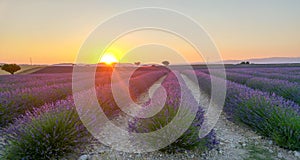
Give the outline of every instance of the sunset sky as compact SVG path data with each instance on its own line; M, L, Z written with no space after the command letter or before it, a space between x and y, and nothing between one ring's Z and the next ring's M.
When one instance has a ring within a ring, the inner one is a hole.
M125 1L121 0L103 1L69 1L65 0L57 1L48 1L26 0L22 1L12 0L0 0L0 63L30 63L30 56L35 64L44 64L71 63L75 61L79 50L84 41L96 26L108 18L121 12L131 9L142 7L160 7L172 9L180 12L196 20L210 35L219 50L221 55L224 60L240 60L252 58L275 57L300 57L300 0L236 0L206 0L208 1L196 0L185 1L177 0L131 0ZM180 63L180 58L173 55L173 50L157 45L152 44L145 47L138 47L125 56L122 61L127 62L142 61L143 63L152 62L160 62L167 59L174 63ZM189 61L194 62L201 61L201 58L197 57L183 45L180 45L184 55Z

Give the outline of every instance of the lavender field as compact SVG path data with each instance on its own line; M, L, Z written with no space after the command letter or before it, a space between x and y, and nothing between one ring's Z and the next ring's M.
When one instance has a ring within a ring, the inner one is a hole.
M119 126L127 128L133 133L139 133L150 132L161 129L171 122L178 111L180 100L184 103L184 109L190 112L195 112L191 125L176 141L152 155L146 153L140 154L126 155L128 159L208 159L224 159L219 151L222 146L222 137L218 137L220 129L216 127L205 138L198 138L199 130L205 118L205 108L197 97L192 90L191 84L181 78L187 77L191 79L195 74L198 81L192 83L199 86L201 92L209 101L211 92L211 81L212 77L219 81L223 81L216 68L211 76L207 69L196 69L192 70L178 69L174 72L166 67L139 67L129 79L129 92L123 88L125 82L123 77L127 71L125 67L118 70L118 81L113 82L119 89L120 96L129 93L131 100L124 98L121 104L127 107L133 101L150 110L153 105L148 105L152 100L140 101L148 95L149 89L159 82L166 92L166 101L160 112L149 118L138 118L129 116L121 110L114 98L111 82L112 68L98 69L95 75L95 86L85 86L80 90L72 91L72 86L82 84L87 80L83 74L76 82L72 81L72 73L56 73L50 72L22 75L0 75L0 86L0 159L77 159L83 155L88 159L100 159L107 157L106 152L88 154L87 149L95 140L81 120L74 103L74 94L89 97L88 91L95 89L97 94L98 102L106 116L111 120L116 122ZM227 92L222 115L231 123L239 128L248 128L254 134L274 143L275 147L284 154L291 154L281 159L297 159L300 149L300 67L252 68L248 67L240 68L226 68ZM158 89L153 91L152 97L161 97L162 92ZM241 157L232 157L238 159L248 158L250 151ZM153 145L157 143L149 140L146 144ZM241 144L244 150L248 145ZM176 132L179 128L171 128ZM140 111L139 116L145 113ZM129 123L123 123L126 119ZM108 153L112 152L110 147ZM219 152L214 154L214 150ZM279 158L275 155L274 159ZM180 87L182 81L182 89ZM128 126L120 126L125 124Z

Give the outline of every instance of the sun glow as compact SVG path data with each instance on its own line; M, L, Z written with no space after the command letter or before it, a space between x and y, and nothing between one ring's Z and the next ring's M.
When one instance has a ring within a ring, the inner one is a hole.
M110 65L114 63L117 63L118 61L116 57L114 55L110 54L107 54L103 55L103 56L100 61L100 62L104 63L108 65Z

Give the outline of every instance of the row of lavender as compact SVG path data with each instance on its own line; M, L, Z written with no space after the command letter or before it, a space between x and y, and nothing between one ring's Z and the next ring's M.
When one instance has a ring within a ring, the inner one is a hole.
M16 89L20 89L38 87L54 85L58 84L71 83L72 81L72 75L68 73L63 73L59 74L40 74L20 75L13 75L15 76L5 75L1 76L0 92L1 91L10 91L10 92ZM105 72L100 72L102 73L97 73L96 80L97 82L97 80L102 82L103 78L104 77L108 77L109 73ZM82 74L82 78L79 78L79 80L85 81L84 74Z
M118 115L121 111L119 107L118 106L119 103L122 103L122 105L129 105L132 101L130 100L137 101L138 97L143 93L160 78L167 74L170 71L166 69L165 70L161 70L138 75L134 77L131 77L129 81L129 86L125 85L126 81L122 80L118 82L111 85L110 83L97 87L97 92L96 93L99 100L99 103L102 108L102 109L106 115L110 118L112 118L116 115ZM117 92L113 92L112 87L113 85L117 90ZM120 96L119 101L116 101L116 96ZM129 88L129 92L127 91Z
M295 82L299 84L300 84L300 67L290 67L286 68L282 67L278 68L252 68L248 67L250 68L227 68L226 71L227 74L230 74L234 76L236 74L241 74L245 76L244 80L245 79L248 77L254 76L256 77L260 77L272 79L285 80L291 82ZM206 73L209 74L209 70L207 69L202 69L200 70ZM214 69L214 74L216 74L218 73L218 69Z
M262 77L264 78L275 79L284 80L292 82L296 82L300 84L300 68L298 67L293 67L285 68L281 67L283 68L233 68L227 69L227 72L230 73L238 73L250 76Z
M271 68L262 67L258 68L229 68L228 71L233 71L238 72L249 73L249 71L260 73L271 73L271 74L275 73L289 75L300 75L300 67L273 67Z
M10 123L18 116L28 110L31 110L32 108L41 106L46 103L50 103L59 100L63 99L72 94L72 74L39 74L37 75L23 75L5 76L1 77L1 81L3 81L2 86L0 93L0 127L5 126ZM96 86L102 86L110 82L110 73L97 73L95 80ZM80 85L85 84L85 79L81 77L80 81L74 83L73 85L80 84ZM93 86L83 86L83 89L88 89Z
M4 136L6 141L2 154L2 159L47 159L56 158L60 156L65 155L70 152L74 151L74 148L80 148L81 144L87 142L86 138L89 137L88 133L82 124L75 109L71 94L71 83L66 83L68 84L52 86L52 88L47 87L43 88L33 88L25 94L22 94L17 98L11 93L10 97L3 98L1 102L1 109L11 113L1 114L1 123L7 125L7 121L14 122L6 127ZM167 73L167 71L161 71L148 74L143 74L135 78L138 81L143 81L144 83L139 86L129 87L132 88L137 87L138 89L131 90L131 93L136 92L131 96L138 96L146 88L150 86L160 77ZM99 92L105 93L98 95L99 102L106 108L110 110L117 107L112 107L112 105L116 105L112 97L108 94L111 92L100 87ZM26 113L20 116L10 111L11 108L17 110L21 110ZM25 97L22 100L22 97L27 95L28 94L36 99L29 100ZM5 99L11 102L9 106L5 103ZM47 102L49 103L39 107L42 102ZM14 116L8 118L7 114L13 114ZM57 100L69 96L66 100ZM105 97L109 97L109 99L105 99ZM12 120L17 117L19 117L13 121Z
M170 122L174 120L173 125L165 132L163 137L157 137L157 135L155 139L150 139L146 142L142 142L148 145L152 148L155 148L161 144L165 142L173 141L174 142L161 150L171 152L178 152L183 151L187 149L192 149L200 146L201 150L198 151L204 151L208 149L211 149L218 143L215 136L215 132L212 130L207 136L203 138L199 138L199 131L202 124L204 120L204 115L203 106L199 106L197 102L191 92L186 85L180 74L177 72L170 72L166 77L162 83L162 87L166 90L166 100L162 109L156 115L149 118L139 118L135 117L129 124L129 127L132 132L139 133L146 133L155 131L160 130L170 124ZM138 113L139 117L143 117L153 108L158 106L150 105L146 103L143 110ZM160 90L156 90L153 101L160 100L161 97L163 97L163 92ZM178 136L174 133L184 133L179 137L175 137ZM190 125L188 120L192 120ZM179 110L184 113L178 113ZM176 116L181 116L178 118L175 119ZM189 126L187 128L185 131L185 126ZM160 103L152 103L156 105Z
M254 76L253 74L247 73L249 74L243 73L232 72L231 70L227 70L226 75L226 79L237 83L243 84L251 88L258 89L265 92L274 93L286 99L292 100L293 101L300 105L300 84L295 82L292 82L292 80L284 80L267 78L258 76ZM220 72L219 74L217 69L215 72L214 70L214 76L221 77L222 75ZM268 74L264 74L267 76L268 78ZM300 75L298 78L299 78L300 81Z
M20 116L10 125L3 129L3 138L5 142L0 153L0 158L5 160L14 159L57 159L62 156L65 156L69 153L78 153L87 142L90 137L89 133L81 122L74 106L74 101L70 95L66 100L59 100L55 102L46 104L38 108L34 108L33 111L28 111L24 114ZM75 159L75 157L69 157L69 159Z
M43 78L35 79L37 75L32 75L33 79L29 82L25 83L16 83L13 88L7 87L11 90L5 90L0 92L0 127L3 127L12 122L15 118L29 110L33 109L32 108L41 106L46 103L50 103L59 100L63 99L72 94L72 80L70 75L66 76L62 79L62 75L58 74L56 77L52 74L48 75L44 73ZM20 76L20 81L30 80L30 75L26 75L23 80ZM85 81L84 80L77 82L77 83L81 83ZM13 80L16 77L12 77Z
M12 76L10 75L1 75L1 79L0 80L1 84L5 83L6 84L11 84L22 83L30 81L36 81L50 79L57 78L66 77L66 75L69 75L70 78L70 74L29 74L19 75L17 74Z
M72 83L64 83L60 84L56 84L48 86L43 86L26 88L16 89L12 91L6 91L0 92L0 127L3 127L10 123L18 116L28 110L31 110L32 108L41 106L46 103L50 103L65 98L72 93Z
M40 74L36 75L16 75L12 76L8 75L1 76L0 92L1 91L11 91L17 89L24 88L37 87L42 86L55 84L62 83L71 82L72 80L72 76L69 74Z
M300 106L292 101L287 100L275 94L271 94L268 92L263 92L259 90L252 89L244 85L238 84L233 82L227 81L227 93L225 102L224 109L229 119L236 122L240 122L244 123L248 125L258 132L265 136L272 138L279 146L293 150L300 150ZM198 81L200 88L208 94L210 94L211 88L211 77L218 78L209 75L200 71L195 71ZM189 76L192 76L193 71L185 71L184 73Z

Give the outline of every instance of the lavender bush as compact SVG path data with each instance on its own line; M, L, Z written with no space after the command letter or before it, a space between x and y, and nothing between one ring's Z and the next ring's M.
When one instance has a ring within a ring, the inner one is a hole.
M234 119L234 120L242 122L248 125L260 133L271 138L280 146L294 150L300 150L300 145L299 143L300 139L300 106L291 101L286 100L276 95L251 89L245 86L233 83L229 83L226 101L224 111Z
M196 112L196 116L193 121L190 127L184 133L181 137L165 148L162 149L162 151L171 152L177 152L182 151L188 149L193 149L196 147L200 148L202 151L213 148L217 143L214 131L211 131L209 135L204 138L200 139L198 135L199 135L199 130L203 122L204 118L204 112L199 106L198 110L192 110L193 106L198 106L196 101L186 85L182 84L185 90L181 91L179 82L178 82L176 77L173 73L169 73L163 82L162 85L165 89L167 93L167 98L165 104L163 108L159 113L154 116L150 118L135 118L129 125L129 127L132 132L142 133L155 131L160 129L171 122L174 117L177 113L179 105L181 100L185 107L183 110L188 112ZM170 137L174 134L178 128L173 128L170 132ZM155 145L156 142L146 142L150 145ZM153 94L159 94L158 92ZM143 115L143 112L139 113ZM186 124L183 121L182 124ZM151 107L150 105L146 107Z
M246 124L265 136L267 136L274 140L279 146L290 149L295 150L300 150L299 140L300 142L300 117L293 109L289 109L278 107L276 103L271 104L269 99L262 97L253 97L253 98L243 101L239 106L234 115L240 115L236 118L240 121Z
M62 100L52 104L47 104L39 108L34 109L32 112L27 112L8 127L4 129L5 134L5 144L1 159L57 159L70 153L72 153L84 146L89 136L88 132L82 124L75 109L73 100L69 98L66 100Z
M270 94L270 93L252 89L244 85L242 85L232 82L227 82L227 92L225 104L224 109L229 119L236 122L240 122L244 123L248 125L260 133L273 139L279 146L290 149L295 150L300 150L300 106L293 102L285 99L275 94ZM196 71L196 74L199 81L200 88L206 92L210 90L210 85L204 85L200 82L210 83L210 76L202 72ZM192 71L186 71L185 74L190 75Z

